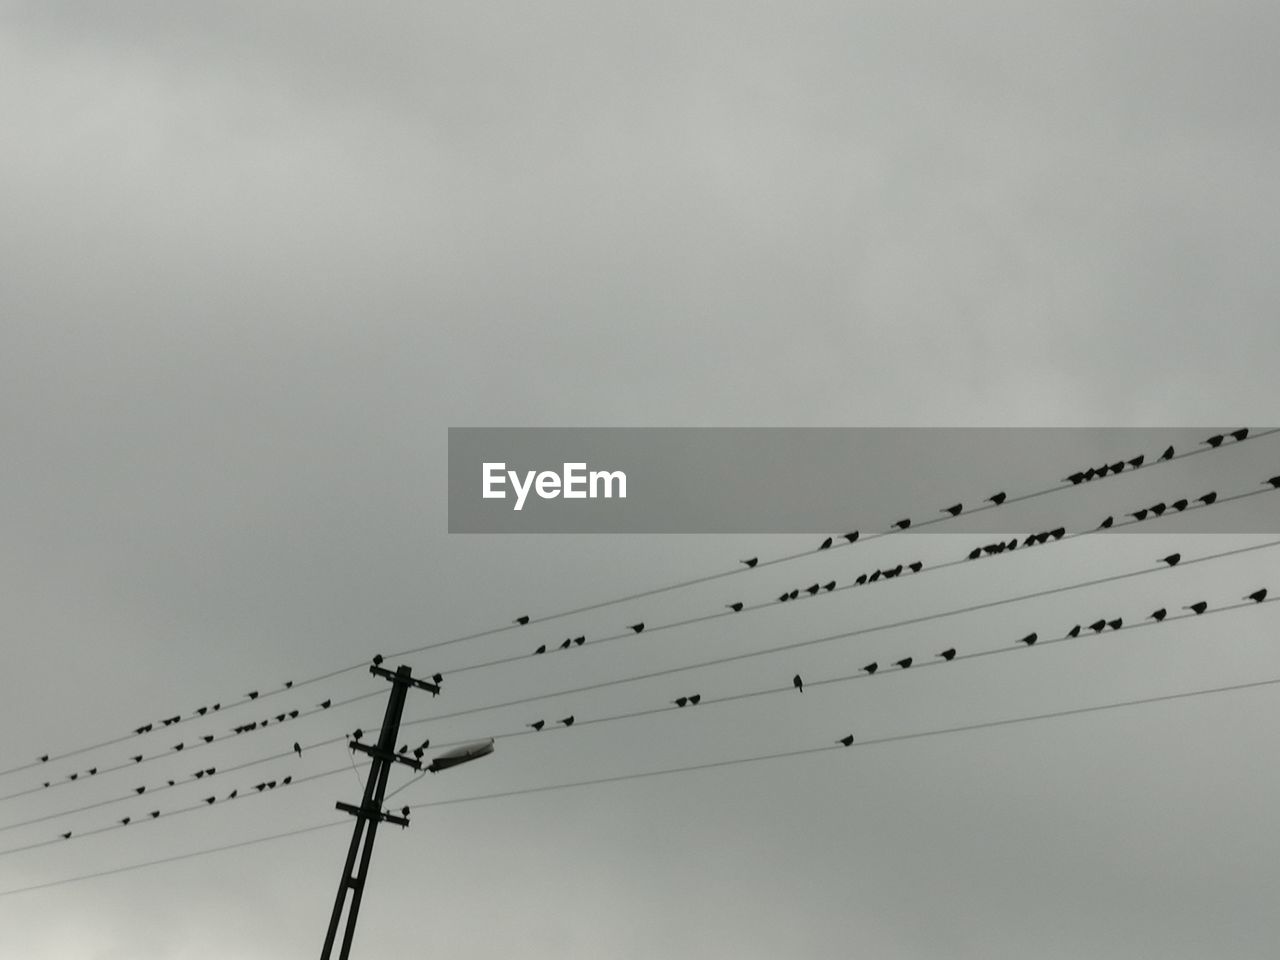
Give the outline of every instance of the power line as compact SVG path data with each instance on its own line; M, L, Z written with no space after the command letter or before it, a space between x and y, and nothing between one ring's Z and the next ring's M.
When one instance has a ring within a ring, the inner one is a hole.
M526 624L539 624L745 573L748 568L738 565L732 569L683 580L582 606L527 619ZM242 698L220 709L230 710L295 689L336 677L363 668L365 661L297 681L289 681L279 688ZM1115 472L1101 478L1131 475L1139 470L1177 461L1216 450L1226 450L1247 442L1280 433L1280 427L1255 431L1229 445L1200 447L1135 468L1127 473ZM1 770L0 777L41 766L47 762L64 759L128 741L139 733L123 735ZM1074 488L1077 484L1065 482L1025 494L1004 498L998 503L987 503L955 515L968 516ZM390 657L403 657L454 644L518 629L517 624L509 624L393 653ZM805 550L754 563L751 569L761 569L814 555L818 550ZM834 550L895 535L901 531L891 528L856 540L834 543L827 549ZM914 523L913 530L945 523L954 518L950 513ZM206 714L202 710L189 715L176 717L175 723L188 722Z

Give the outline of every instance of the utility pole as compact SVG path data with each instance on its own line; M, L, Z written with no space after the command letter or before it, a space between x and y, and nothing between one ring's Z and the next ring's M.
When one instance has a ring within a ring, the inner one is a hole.
M336 808L355 816L356 822L320 960L330 960L348 891L351 896L339 959L348 960L378 825L383 819L407 828L409 819L391 814L382 809L390 769L393 763L402 763L420 772L422 765L417 758L398 755L395 750L406 694L410 687L428 690L434 695L441 691L437 684L413 678L410 665L400 665L394 673L381 667L379 658L370 668L371 673L389 680L392 686L377 746L371 747L353 739L348 746L372 756L372 764L360 806L337 802ZM360 865L355 869L358 852Z

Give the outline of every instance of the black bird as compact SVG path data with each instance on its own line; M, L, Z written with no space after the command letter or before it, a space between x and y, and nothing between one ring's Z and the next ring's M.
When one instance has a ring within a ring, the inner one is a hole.
M126 816L120 820L121 826L127 826L131 822L131 818Z
M853 735L847 735L841 738L836 742L843 745L847 747L851 745L854 741Z
M205 706L201 706L203 707L196 709L195 713L200 716L204 716L207 712L208 708Z
M275 720L279 723L284 721L286 719L287 713L282 713L275 716Z
M1124 461L1120 461L1110 465L1110 469L1112 473L1121 473L1125 465Z
M700 694L689 695L689 703L692 705L696 705L700 702L701 698Z
M1023 548L1037 543L1037 534L1032 534L1027 536L1023 542Z
M383 656L381 654L377 654L372 658L372 662L374 666L380 666L384 660Z
M1037 641L1038 637L1037 632L1033 632L1018 640L1022 643L1029 647Z
M1090 629L1095 633L1100 633L1106 626L1106 619L1101 619L1090 625Z
M1050 531L1049 534L1055 541L1062 539L1065 535L1065 527L1057 527Z
M530 617L526 615L523 615L516 618L514 622L519 625L527 625L530 621Z
M408 806L404 806L401 810L401 816L407 818L411 811Z
M538 646L538 648L534 651L534 655L544 654L547 648L545 644Z
M1081 629L1081 625L1077 624L1067 632L1066 636L1071 638L1075 638L1079 636Z
M301 758L302 754L302 748L298 742L294 742L293 749L297 756Z
M913 659L912 657L907 657L895 662L896 665L903 669L907 669L912 665Z
M908 565L910 570L914 573L918 573L922 569L923 565L921 561L915 561Z
M572 643L571 639L567 638L563 643L559 645L559 649L562 650L568 649Z
M573 643L578 646L581 646L585 644L585 635L573 638Z
M139 795L145 792L146 788L144 784L143 786L135 787L135 793Z
M1230 433L1230 436L1237 441L1241 441L1245 440L1249 432L1248 428L1240 428Z
M877 582L880 578L881 574L881 570L875 570L867 579L867 583Z
M790 597L789 593L785 592L777 598L778 602L786 602Z
M1269 485L1276 489L1280 489L1280 475L1276 475L1263 482L1263 485Z
M49 755L48 754L40 756L39 760L42 763L49 761Z
M862 670L869 675L874 675L878 669L878 662L873 662L863 667Z
M823 585L823 589L827 592L832 592L836 587L836 581L832 580Z
M220 710L220 703L215 703L212 707L211 709L216 712Z
M758 557L754 557L744 560L738 561L743 564L749 568L754 568L758 563Z
M801 676L798 674L793 677L793 687L803 693L803 682Z
M211 742L215 739L213 735L202 735L202 739L206 744Z
M88 770L88 775L92 776L97 774L99 768L95 767Z
M1268 593L1267 588L1262 588L1248 595L1242 599L1252 600L1257 603L1260 603L1264 601Z
M421 748L415 748L412 752L416 760L421 760L425 752L425 750Z
M1096 469L1095 474L1099 477L1105 477L1108 473L1110 469L1109 466L1104 464L1102 467Z
M1001 505L1006 499L1006 493L1001 491L985 499L997 506Z
M1207 608L1207 602L1202 601L1182 608L1193 611L1197 616L1203 614Z
M255 700L259 695L258 691L250 691L245 695L251 700Z
M140 735L149 732L152 728L152 724L147 724L135 729L135 734Z
M1181 558L1181 553L1176 552L1159 559L1170 567L1177 565Z
M238 789L233 789L226 799L230 800L234 800L238 795Z
M859 575L854 582L855 585L863 585L868 582L868 578L865 573Z
M1167 508L1165 504L1161 502L1150 507L1150 511L1158 517L1163 515Z
M1172 459L1175 453L1174 448L1171 444L1170 446L1168 446L1159 459L1161 461L1166 461Z
M194 773L194 777L197 779L202 779L205 774L203 770L199 770Z
M330 708L333 702L329 699L327 699L318 705L322 710L326 710Z
M1128 514L1129 516L1133 517L1140 522L1146 519L1149 511L1145 508Z
M290 719L296 719L300 712L296 709L289 711L288 715Z
M1163 621L1167 614L1166 608L1162 607L1151 614L1149 618L1159 622Z
M793 589L788 596L790 600L794 600L798 597L799 591L798 589Z
M267 782L268 789L274 789L277 785L277 781L273 780Z
M1064 478L1064 482L1069 482L1074 485L1078 485L1085 480L1085 476L1083 472L1076 472Z
M1135 469L1141 467L1145 459L1144 455L1139 455L1128 461L1128 462L1131 467Z
M61 834L63 839L69 839L72 835L72 831L66 832Z
M352 738L357 741L360 741L363 735L362 729L357 728L352 734Z
M639 634L644 630L645 626L644 622L639 622L630 626L630 630L631 628L635 634Z
M889 571L885 571L885 575L895 577L901 574L904 566L900 563Z
M288 680L290 681L285 681L284 688L290 690L293 685L293 680Z
M1221 444L1225 438L1223 434L1217 434L1206 439L1203 443L1215 448L1221 445Z
M210 776L216 773L216 767L209 767L211 768L206 768L205 773Z
M254 786L255 791L261 793L267 786L265 781Z
M1117 630L1121 628L1123 624L1123 618L1117 618L1108 622L1108 626L1110 626L1113 630Z
M540 719L538 721L525 725L537 731L542 730L545 724L545 721Z
M687 704L689 698L682 696L671 702L677 706L677 707L682 708Z
M1216 492L1212 491L1196 499L1206 506L1214 503L1217 498Z
M139 763L143 759L142 755L136 755L131 758L135 763Z
M1114 516L1108 516L1099 526L1097 529L1107 529L1111 527L1114 522Z
M968 560L974 560L980 557L982 552L982 548L978 547L971 550L968 556Z
M936 655L947 661L953 660L956 655L956 648L950 648Z
M819 592L821 588L818 583L813 583L810 587L806 588L806 592L811 596L815 595Z
M734 612L741 612L745 605L741 602L736 602L726 605L726 606Z
M900 530L904 530L910 527L911 522L909 518L904 518L894 523L893 526Z
M181 751L184 747L184 743L179 743L172 748L176 751Z
M1187 508L1188 504L1188 500L1184 498L1174 501L1171 505L1174 510L1178 512L1181 512Z
M433 675L432 679L434 683L438 684L442 683L443 679L443 674L438 672Z
M859 532L855 530L843 535L844 538L849 544L857 541L859 537Z
M833 545L833 540L831 537L827 537L827 538L823 540L818 549L823 550L829 549Z
M171 718L165 718L161 721L163 726L167 726L172 725L175 721Z
M211 796L204 799L205 803L211 805L216 801L216 797Z
M158 818L160 815L160 810L153 811L149 814L152 819Z
M947 513L951 516L954 517L960 514L963 508L962 503L957 503L949 507L945 508L941 511Z
M574 722L575 716L571 715L559 721L561 723L566 726L571 726Z

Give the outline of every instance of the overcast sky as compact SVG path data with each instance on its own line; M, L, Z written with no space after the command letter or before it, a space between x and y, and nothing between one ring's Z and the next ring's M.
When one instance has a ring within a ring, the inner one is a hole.
M141 723L404 650L812 546L812 537L450 536L445 530L448 426L1270 426L1276 421L1279 11L1273 3L894 3L847 4L0 3L0 630L0 770L127 732ZM496 958L806 957L1269 958L1280 935L1274 744L1280 686L706 771L423 809L380 833L354 955ZM394 802L415 804L878 737L1280 677L1274 605L848 683L514 738L528 721L643 711L696 691L709 699L936 653L1004 648L1030 630L1057 637L1073 623L1280 589L1280 551L1265 551L737 663L411 727L435 742L499 735L494 756L409 786ZM449 677L450 670L636 622L665 623L918 555L929 565L963 557L972 538L925 535L854 548L408 657L417 673L446 672L444 696L412 695L405 718L418 719L1139 569L1175 549L1188 559L1267 538L1163 534L1076 540L869 589ZM0 955L41 960L288 960L318 956L350 832L346 824L299 837L0 899ZM375 697L189 754L0 803L0 851L245 789L262 779L327 772L348 763L342 744L20 829L4 826L378 724L385 683L357 670L218 719L152 735L148 752L287 708L372 693ZM0 892L334 820L333 801L358 799L365 764L285 790L0 858ZM1265 478L1280 469L1280 434L1116 483L1105 512ZM136 753L132 742L0 778L0 796ZM1029 503L1010 532L1054 526L1053 497ZM1021 464L1047 486L1079 464Z

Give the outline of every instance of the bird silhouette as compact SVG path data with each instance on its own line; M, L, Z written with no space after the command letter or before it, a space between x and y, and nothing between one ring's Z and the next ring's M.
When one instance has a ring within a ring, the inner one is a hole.
M88 770L88 775L93 776L97 774L99 768L95 767Z
M728 609L732 610L734 612L741 612L745 605L741 602L734 602L726 605Z
M913 664L913 657L907 657L895 662L897 666L903 669L907 669Z
M237 798L238 794L238 789L233 789L226 799L233 800Z
M1110 470L1109 466L1105 464L1099 468L1095 469L1095 475L1099 477L1104 477L1108 474Z
M267 784L263 781L262 783L256 784L253 789L260 793L266 789Z
M1090 625L1090 629L1096 634L1101 632L1106 626L1106 619L1101 619Z
M149 732L153 729L153 724L146 724L136 729L135 733L140 735Z
M855 530L844 534L843 537L849 544L857 541L859 537L859 532Z
M121 826L127 826L131 821L130 817L126 816L120 820Z
M275 716L275 719L277 723L283 722L286 718L287 714L286 713L282 713Z
M1223 434L1216 434L1206 439L1202 444L1206 444L1212 447L1216 448L1221 445L1225 438Z
M740 560L739 562L749 568L754 568L758 563L758 557L754 557L744 560Z
M855 586L867 584L868 578L866 574L860 574L854 581Z
M541 645L535 650L533 655L545 654L547 648L545 644Z
M1161 461L1166 461L1171 459L1175 456L1174 446L1168 446L1159 459Z
M841 744L846 747L850 746L854 741L853 735L847 735L839 739L837 743Z
M1182 608L1193 611L1197 616L1202 614L1207 610L1208 602L1201 601Z
M1181 555L1178 551L1159 559L1169 567L1176 566L1181 559Z
M941 511L948 514L953 517L957 516L961 513L963 508L962 503L957 503L949 507L945 508Z
M836 586L836 580L831 580L823 585L823 589L827 592L831 592L835 590Z
M574 723L575 717L571 715L567 717L560 720L559 722L565 726L570 726Z
M563 643L559 645L559 649L562 650L568 649L572 645L572 640L567 638Z
M947 661L950 661L954 659L956 655L956 650L954 647L943 651L936 655Z
M789 593L785 592L777 598L777 602L786 602L790 597Z
M197 779L203 778L204 774L204 770L199 770L194 773L194 777Z
M514 622L519 625L527 625L530 621L530 617L526 615L523 615L516 618Z
M1123 618L1117 618L1112 620L1108 621L1108 625L1114 630L1119 630L1123 625Z
M1078 471L1063 479L1063 482L1069 482L1074 485L1078 485L1085 480L1085 476L1083 472Z
M585 644L586 639L584 635L583 635L573 638L573 643L577 646L581 646Z
M1142 466L1145 458L1144 455L1139 455L1127 461L1132 468L1136 469Z
M302 755L302 749L299 743L295 741L293 745L293 750L300 759Z
M1067 632L1066 636L1071 638L1075 638L1079 636L1081 629L1081 625L1077 624Z
M140 763L144 757L141 755L134 755L131 759L136 763Z
M526 725L536 731L541 731L545 725L545 721L540 719L540 720L534 722Z
M432 679L434 683L438 684L442 683L443 679L443 674L438 672L432 675Z
M146 788L144 784L143 786L135 787L135 793L139 795L145 792Z
M1254 601L1256 603L1260 603L1264 601L1268 593L1267 588L1262 588L1241 599L1246 599Z
M798 589L793 589L788 595L789 600L794 600L798 597L799 591Z
M291 689L293 685L293 680L288 680L290 681L285 681L284 686L285 689Z
M1188 506L1188 500L1184 498L1172 502L1171 506L1175 511L1180 512L1184 511Z
M975 560L979 558L982 553L982 547L977 547L970 551L968 555L968 560Z
M1107 516L1099 525L1098 529L1108 529L1113 525L1114 521L1114 516Z
M1217 498L1217 492L1211 491L1196 499L1201 503L1207 506L1213 504Z
M920 572L923 566L922 562L918 561L914 561L908 565L909 569L914 573Z
M985 499L998 507L1005 502L1007 496L1005 492L1001 491Z
M326 710L330 708L332 703L331 699L327 699L318 705L322 710Z
M1164 620L1167 614L1166 608L1162 607L1152 613L1148 619L1151 619L1160 622Z
M911 523L909 518L903 518L892 525L899 530L904 530L910 527Z
M1261 483L1264 485L1269 485L1274 489L1280 489L1280 475L1276 475Z
M682 708L688 703L688 697L682 696L671 702L677 706L677 707Z
M644 630L645 626L644 622L638 622L638 623L631 625L630 628L635 634L639 634Z
M887 570L883 571L883 575L890 578L896 577L900 575L903 569L903 565L900 563L894 567Z
M357 741L361 740L363 736L363 729L357 728L352 734L352 738Z
M798 673L793 678L793 687L803 693L803 682L801 677Z
M384 662L384 658L381 654L377 654L372 658L372 662L374 666L380 666Z
M154 810L156 811L151 811L149 815L152 819L157 819L160 815L160 810Z
M203 799L206 804L212 805L216 801L216 797L212 796Z
M1032 534L1027 536L1023 542L1024 547L1032 545L1037 543L1037 534Z
M1065 527L1060 526L1050 531L1050 536L1056 541L1061 539L1066 535Z
M255 690L256 691L250 691L245 695L251 700L256 700L259 695L259 692Z
M69 839L72 835L72 831L66 832L61 834L63 839Z
M207 706L202 706L195 711L196 715L203 716L207 713L208 709Z
M818 548L818 550L824 550L828 549L832 546L833 542L833 538L829 537L824 539Z
M1167 508L1163 501L1150 507L1151 513L1158 517L1163 515Z
M700 702L701 698L700 694L689 695L689 703L692 705L696 705Z
M1038 637L1037 632L1032 632L1020 639L1019 641L1029 647L1037 641Z
M177 743L173 748L174 751L180 751L184 749L184 743Z
M814 583L809 587L805 589L805 593L806 592L811 596L815 595L819 592L821 588L818 583Z
M876 570L868 577L867 582L870 583L875 582L879 580L881 576L881 570Z
M1127 514L1140 522L1146 519L1149 511L1145 508Z
M1230 435L1237 442L1245 440L1249 432L1249 428L1241 428L1231 432Z
M878 669L878 662L872 662L863 667L862 670L869 675L874 675Z
M289 711L288 715L290 719L296 719L299 715L299 710L295 709Z
M213 735L202 735L201 739L207 744L212 742L215 739Z

